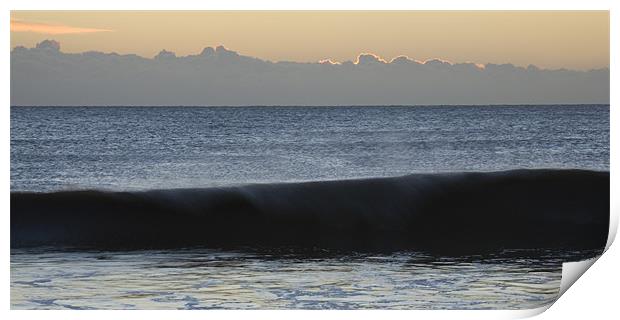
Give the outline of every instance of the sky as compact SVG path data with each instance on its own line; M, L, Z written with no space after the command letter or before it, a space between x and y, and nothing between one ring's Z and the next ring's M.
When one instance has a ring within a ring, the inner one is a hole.
M546 69L558 69L585 70L609 67L609 11L370 11L285 12L281 11L66 11L11 11L11 48L18 46L32 47L46 39L54 39L61 43L63 52L70 53L90 51L115 52L121 54L134 54L151 58L163 49L174 52L179 56L200 53L204 47L223 45L245 55L272 61L316 62L325 59L341 62L349 60L354 61L360 53L373 53L388 61L402 55L421 61L438 58L457 63L465 62L502 64L507 63L525 67L531 64Z
M290 12L248 11L240 12L123 11L83 12L78 11L14 12L11 17L11 105L22 105L366 105L511 104L572 104L609 103L609 12L454 12L384 12Z

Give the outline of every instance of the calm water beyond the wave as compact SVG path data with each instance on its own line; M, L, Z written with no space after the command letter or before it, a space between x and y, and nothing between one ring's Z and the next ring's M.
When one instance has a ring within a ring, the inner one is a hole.
M209 108L163 107L94 108L90 107L33 108L11 107L11 190L47 191L60 189L99 188L118 190L209 186L258 182L273 182L391 176L422 172L461 171L486 171L519 168L576 168L609 170L609 106L591 106L479 106L413 107L278 107Z
M246 107L240 108L138 107L83 107L11 107L11 191L51 191L75 189L133 190L223 186L250 183L318 180L392 176L423 172L464 171L488 171L521 168L572 168L609 170L609 106L476 106L414 107ZM69 309L284 308L499 309L536 308L556 299L561 278L561 263L555 253L526 258L509 256L465 257L437 257L418 252L401 252L381 254L346 252L299 253L292 250L222 250L202 248L154 251L80 251L50 247L11 250L11 307L15 309Z

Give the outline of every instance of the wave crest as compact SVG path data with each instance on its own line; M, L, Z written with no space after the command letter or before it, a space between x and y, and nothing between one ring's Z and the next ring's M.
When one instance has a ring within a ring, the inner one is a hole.
M244 246L290 246L366 250L393 250L408 249L476 253L505 249L531 249L550 248L602 250L606 243L609 226L609 172L577 170L515 170L511 171L480 173L420 174L391 178L252 185L222 188L157 190L134 192L71 191L45 193L11 192L11 248L46 245L114 249L166 248L190 246L221 247Z

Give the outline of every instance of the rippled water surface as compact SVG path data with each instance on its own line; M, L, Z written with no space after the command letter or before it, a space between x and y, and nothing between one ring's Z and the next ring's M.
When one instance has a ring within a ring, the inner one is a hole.
M83 188L102 188L116 190L203 187L260 182L279 182L395 176L410 174L449 171L489 171L528 168L572 168L609 170L609 105L532 105L528 106L342 107L22 107L11 107L11 191L42 191Z
M45 249L11 250L11 308L16 309L194 309L347 309L370 308L403 309L516 309L535 308L552 302L557 296L561 278L561 263L554 259L510 258L456 258L436 257L410 252L404 252L385 255L355 254L313 254L223 251L200 249L164 251L96 252L68 252Z
M572 168L609 170L609 105L546 106L336 107L225 107L203 108L167 107L11 107L11 191L48 191L89 188L115 190L162 189L232 185L260 182L281 182L394 176L425 172L462 171L489 171L520 168ZM561 262L555 259L489 258L437 258L410 251L380 256L354 253L310 255L301 254L204 250L109 252L61 251L56 249L11 250L11 307L15 309L73 308L77 309L280 308L503 309L536 308L556 299L561 277Z

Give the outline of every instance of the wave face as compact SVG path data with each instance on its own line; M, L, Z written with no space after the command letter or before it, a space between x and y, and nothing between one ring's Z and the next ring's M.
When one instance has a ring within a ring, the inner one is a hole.
M129 249L166 248L193 246L216 247L257 247L288 246L356 250L396 250L409 249L452 252L481 253L491 250L556 248L573 250L590 249L602 250L606 243L609 225L609 172L577 170L517 170L485 173L418 174L392 178L251 185L221 188L157 190L134 192L68 191L45 193L11 192L11 248L35 246L66 246L82 248Z

